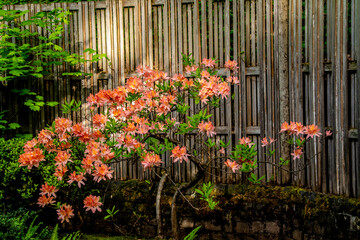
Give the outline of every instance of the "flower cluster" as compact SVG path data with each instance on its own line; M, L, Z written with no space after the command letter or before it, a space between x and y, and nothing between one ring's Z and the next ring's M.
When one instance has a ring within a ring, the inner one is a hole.
M185 113L189 107L184 99L185 95L209 106L221 99L226 99L230 96L231 84L239 84L238 80L233 74L226 78L216 76L215 66L216 60L204 58L199 65L186 66L186 72L192 74L190 79L181 74L176 74L170 78L165 72L151 69L145 66L136 67L138 76L129 77L125 84L114 89L102 90L95 94L90 94L87 99L87 105L91 111L91 124L75 123L66 118L56 118L52 127L43 130L33 139L24 146L24 151L19 160L20 165L30 168L38 167L41 162L54 165L54 175L61 187L64 183L71 187L81 188L89 181L99 182L108 180L113 178L113 171L109 164L115 157L119 159L140 159L144 171L159 166L163 163L160 156L165 150L155 144L168 130L178 134L181 128L190 131L198 130L199 137L209 139L216 135L215 127L205 114L196 113L189 114L197 117L190 120L190 116L182 122L174 118L172 113L183 107ZM166 150L170 151L173 162L187 162L191 160L192 152L184 146L177 145L166 145ZM55 203L57 188L46 183L42 186L38 204L43 207ZM84 208L88 211L101 211L99 197L91 195L84 199ZM70 204L64 203L57 211L60 220L68 222L75 214ZM237 62L228 60L224 66L231 71L238 71ZM234 163L229 164L234 170L241 167ZM105 112L99 113L99 107L104 107ZM49 155L53 159L44 159ZM225 155L225 148L221 150Z
M86 208L86 212L87 211L91 210L94 214L96 210L100 212L103 211L100 208L100 207L102 204L103 203L99 202L100 197L98 196L88 195L84 200L84 208Z
M172 151L172 155L170 157L174 158L174 162L180 161L181 164L183 160L187 162L188 160L189 162L188 156L189 158L189 154L187 154L185 145L184 147L176 146Z
M151 152L147 152L144 156L143 159L142 164L144 168L144 170L146 169L150 169L154 166L160 166L161 163L163 163L160 158L160 156L156 154Z
M293 146L293 151L290 155L292 156L293 160L300 159L304 153L304 145L306 141L322 135L320 128L314 124L308 125L304 125L299 122L285 122L281 124L281 129L279 133L286 133L290 138L289 144ZM239 139L239 143L242 147L239 148L239 151L235 151L238 157L233 159L234 161L227 159L224 164L228 167L234 172L241 170L241 164L246 163L252 163L251 157L249 160L248 156L253 156L258 153L252 148L255 144L249 137L243 137ZM261 141L261 147L270 147L276 140L270 137L264 137ZM268 148L267 156L272 156L276 151ZM324 135L328 137L332 135L332 131L327 130Z
M302 123L298 122L294 122L290 121L290 124L287 122L282 123L280 133L282 132L286 132L290 135L294 135L295 134L296 136L301 135L306 135L306 138L309 138L318 137L322 135L320 128L314 124L306 126L302 125Z
M41 187L40 192L40 196L38 200L37 204L42 207L45 207L45 205L51 204L55 203L54 199L56 198L56 194L55 193L59 190L54 186L49 186L47 182Z
M280 133L284 132L288 134L290 136L295 136L299 139L301 143L305 142L305 140L312 139L315 137L320 137L322 134L320 129L317 125L313 124L309 125L303 125L302 123L298 122L294 122L290 121L290 123L286 122L282 123ZM303 151L303 144L299 145L301 146L296 146L294 150L291 154L293 158L293 160L300 159L304 152ZM329 136L331 135L331 131L326 131L325 136Z
M25 146L25 153L21 154L19 158L20 167L21 166L26 166L29 168L27 169L32 169L33 166L38 167L40 162L43 161L45 161L45 158L41 149L37 148L33 148L30 150L28 144L26 145Z
M59 221L60 219L62 224L64 221L69 222L69 219L73 217L74 216L73 209L71 205L63 204L57 211Z
M200 132L206 132L207 136L211 137L215 135L216 135L215 128L212 123L212 122L208 121L210 122L205 122L201 121L203 122L199 123L198 128Z

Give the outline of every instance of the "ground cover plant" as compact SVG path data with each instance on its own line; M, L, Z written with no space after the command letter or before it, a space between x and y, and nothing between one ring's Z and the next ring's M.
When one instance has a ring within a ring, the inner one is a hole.
M110 168L109 163L119 161L141 161L142 169L152 171L156 168L162 168L162 176L158 175L160 180L157 202L158 235L162 236L160 205L162 187L167 179L177 186L171 205L172 230L175 239L179 238L176 202L180 196L184 196L183 192L199 183L208 171L213 158L208 154L210 150L220 151L222 162L233 172L249 172L249 182L260 183L262 179L253 174L257 166L257 152L255 144L246 136L237 140L231 150L228 143L215 140L216 130L210 119L210 110L219 107L220 99L230 100L231 85L240 83L234 74L238 69L237 62L229 60L224 64L229 73L227 78L218 77L214 59L204 59L198 66L190 57L184 57L185 68L188 78L181 74L169 76L164 72L141 66L137 68L137 76L129 78L125 85L112 90L102 90L87 98L88 107L92 110L91 120L88 124L74 123L69 119L57 118L52 125L40 132L37 137L27 142L19 159L20 166L33 169L47 165L53 166L56 181L42 183L37 204L42 207L48 206L55 208L60 221L69 223L76 213L87 211L94 213L103 212L100 191L95 187L96 183L103 183L112 179L114 170ZM295 161L303 156L305 144L322 134L330 135L330 132L322 133L315 124L306 126L297 122L283 122L279 134L286 134L286 140L292 147L291 159L281 159L280 165L286 165L291 160ZM170 157L173 162L192 162L199 168L192 182L176 185L169 176L172 166L164 166L160 156L167 151L171 153ZM218 204L211 196L212 184L208 183L196 190L203 200L213 209ZM269 158L275 155L276 136L267 136L261 142L261 147L266 148ZM184 145L190 133L194 134L199 145L198 152L195 148ZM187 99L193 99L195 103L203 106L197 111L191 110ZM88 186L91 185L84 194L80 191ZM100 107L104 108L105 112L99 112Z

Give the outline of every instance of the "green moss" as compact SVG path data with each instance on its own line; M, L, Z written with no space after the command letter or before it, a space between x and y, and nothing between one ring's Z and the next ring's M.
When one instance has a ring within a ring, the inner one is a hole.
M272 187L255 185L238 185L234 187L229 187L226 193L229 198L225 205L238 204L250 204L248 203L256 204L273 208L290 207L295 207L301 210L302 216L306 219L320 216L321 215L330 211L341 212L345 212L358 216L360 212L359 208L360 206L360 199L349 198L327 194L316 193L306 189L290 186L291 187L271 186Z
M197 197L193 199L190 195L194 192L195 187L188 193L187 198L195 206L200 209L196 214L201 218L208 216L213 218L218 215L221 217L224 211L236 214L245 214L242 218L249 218L252 216L246 216L246 212L257 212L271 218L278 218L285 214L302 218L305 221L313 219L320 219L320 221L325 221L330 212L350 214L356 216L360 216L360 200L327 194L316 193L306 189L290 186L286 187L276 186L244 185L216 185L213 195L216 201L221 202L214 211L210 211L206 203ZM153 183L148 183L135 180L115 182L110 189L113 201L121 212L122 217L127 216L127 223L146 221L155 217L155 202L157 190L157 184ZM171 183L166 183L162 196L162 209L165 218L169 218L172 197L176 189ZM179 216L194 216L194 211L181 196L178 204Z

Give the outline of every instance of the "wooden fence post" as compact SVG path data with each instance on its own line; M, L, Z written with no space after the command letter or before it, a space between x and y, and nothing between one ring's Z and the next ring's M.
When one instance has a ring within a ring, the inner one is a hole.
M360 93L360 13L360 2L358 1L354 1L354 6L352 7L356 10L354 10L355 14L355 24L354 22L355 30L354 28L355 35L355 39L354 43L356 43L355 46L355 58L357 65L357 71L356 75L357 81L357 92ZM356 118L356 122L355 122L358 132L358 148L357 150L359 154L360 152L360 100L360 94L358 94L358 96L356 100L356 105L358 109L357 112ZM360 196L360 180L359 176L360 170L360 165L358 161L357 160L356 171L355 169L356 185L356 193L354 193L355 198Z
M278 0L277 3L279 24L278 33L278 42L279 40L278 49L278 68L279 77L278 75L279 87L279 115L280 124L286 121L289 122L289 85L288 50L288 12L289 8L288 4L288 0ZM290 149L285 139L286 136L283 134L280 138L281 143L280 146L280 157L285 160L289 159L290 155ZM289 173L285 171L281 171L282 183L287 183L290 181L291 177ZM283 166L283 168L290 170L290 166Z

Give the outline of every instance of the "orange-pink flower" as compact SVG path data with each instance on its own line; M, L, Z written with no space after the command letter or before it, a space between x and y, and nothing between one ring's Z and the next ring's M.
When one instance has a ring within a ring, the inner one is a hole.
M61 208L57 210L58 217L59 221L60 219L62 224L64 221L69 222L69 219L73 217L74 215L72 206L65 204L64 204L60 207Z
M95 114L93 117L93 124L95 128L104 128L108 119L107 116L106 116L102 114Z
M323 134L320 131L319 127L314 124L307 126L305 132L306 135L307 133L307 139L309 138L318 137Z
M72 121L68 119L64 118L58 118L56 119L55 120L55 132L60 135L64 134L66 131L70 131L71 129Z
M112 172L113 174L113 170L110 170L110 167L104 164L99 164L97 167L95 164L95 169L93 174L92 174L94 177L94 181L99 182L102 180L106 180L106 176L109 180L110 179L113 177Z
M195 65L191 66L187 65L185 68L186 73L189 74L193 72L197 72L196 71L198 68L199 67Z
M57 155L54 160L55 160L56 163L55 164L56 166L61 165L65 166L68 162L73 162L70 160L71 154L66 152L67 151L59 151Z
M263 144L260 146L264 147L269 145L273 143L274 141L275 143L275 139L274 139L270 137L269 136L269 140L265 137L261 140L261 144Z
M182 74L175 74L174 76L173 74L172 80L174 80L176 82L181 82L185 80L186 79L184 75Z
M67 181L69 185L73 183L75 180L77 183L79 188L81 188L81 185L85 185L84 181L87 179L84 177L84 173L80 172L82 173L76 174L76 173L74 170L73 173L70 174L69 179L68 181Z
M55 170L54 176L56 176L57 177L59 181L61 181L63 177L68 170L66 166L62 165L58 165L56 169Z
M287 121L286 121L282 123L280 133L288 131L290 128L290 126Z
M233 76L230 76L226 78L226 81L233 84L239 84L240 83L238 78Z
M227 82L222 82L217 85L217 91L216 95L221 96L223 98L227 98L230 94L230 88Z
M303 153L302 150L303 149L299 147L295 149L293 153L290 154L293 156L293 160L300 159Z
M94 140L98 140L99 142L103 142L105 141L105 137L103 133L98 129L95 130L94 129L91 135L91 139Z
M225 149L222 147L219 151L220 154L225 154Z
M234 174L239 168L240 168L240 166L236 161L232 161L229 159L226 160L224 164L232 170Z
M26 152L22 154L19 156L19 160L20 166L26 166L29 168L27 169L32 169L33 166L38 167L40 162L43 161L45 161L45 158L42 150L38 148L34 148L33 151Z
M201 77L204 78L210 78L211 75L210 74L208 71L203 70L201 73Z
M249 137L242 137L241 139L240 137L239 144L244 145L248 145L246 146L251 147L253 144L254 146L254 144Z
M295 135L306 134L306 129L307 127L302 125L302 123L298 122L294 122L290 121L290 124L286 121L282 123L280 133L285 132L286 132L290 135L297 134Z
M144 172L147 168L151 169L151 167L156 166L160 166L161 163L163 163L160 158L160 156L154 153L149 152L147 153L146 153L144 157L142 162L141 162L144 168Z
M212 123L211 121L207 122L201 121L203 122L199 123L198 127L200 132L206 132L206 133L208 137L212 137L212 136L216 135L215 128Z
M87 173L91 173L91 171L93 167L93 159L92 161L91 157L85 156L87 157L83 158L82 163L82 168L84 168Z
M129 153L130 152L132 148L133 149L140 147L143 145L130 135L126 135L125 137L122 135L116 140L120 143L116 146L120 147L124 145L127 149Z
M228 70L234 71L236 72L239 67L237 65L239 64L234 60L229 60L225 62L224 67L230 69Z
M38 199L38 200L37 204L42 207L45 207L45 205L51 204L55 203L54 199L53 201L54 197L43 195L41 195Z
M144 66L140 65L136 68L136 72L140 75L138 76L142 76L151 71L153 70L151 69L147 66Z
M328 137L332 135L332 131L331 130L327 130L325 133L326 137Z
M294 122L291 122L291 126L293 126L290 128L295 130L293 131L297 134L295 135L303 134L304 134L304 133L306 129L302 124L303 123L298 122L292 123Z
M186 148L185 146L180 148L180 146L176 146L172 151L172 155L170 157L174 158L174 163L178 161L180 161L181 164L183 160L187 162L189 161L188 156L191 156L186 152Z
M27 142L26 143L24 146L24 152L30 152L34 151L34 147L38 144L38 140L36 140L36 138L33 139Z
M128 92L135 93L141 92L143 89L143 83L141 79L137 77L130 77L127 82L126 85Z
M133 136L136 132L137 128L134 122L128 122L128 125L122 129L124 130L124 131L129 134L133 134Z
M56 198L56 194L55 193L59 190L54 186L48 185L48 184L46 181L45 184L43 184L40 190L41 191L40 194L41 196L46 195L49 197L52 196L55 198Z
M54 133L47 129L43 129L43 131L42 129L38 135L38 142L42 144L46 144L50 142L52 139L52 135L53 137Z
M215 60L211 59L208 59L204 58L201 63L202 64L206 67L213 68L215 67Z
M99 202L100 197L98 196L88 195L84 200L84 208L86 208L86 212L87 211L91 210L93 214L96 210L100 212L102 211L100 207L102 204L103 203Z

